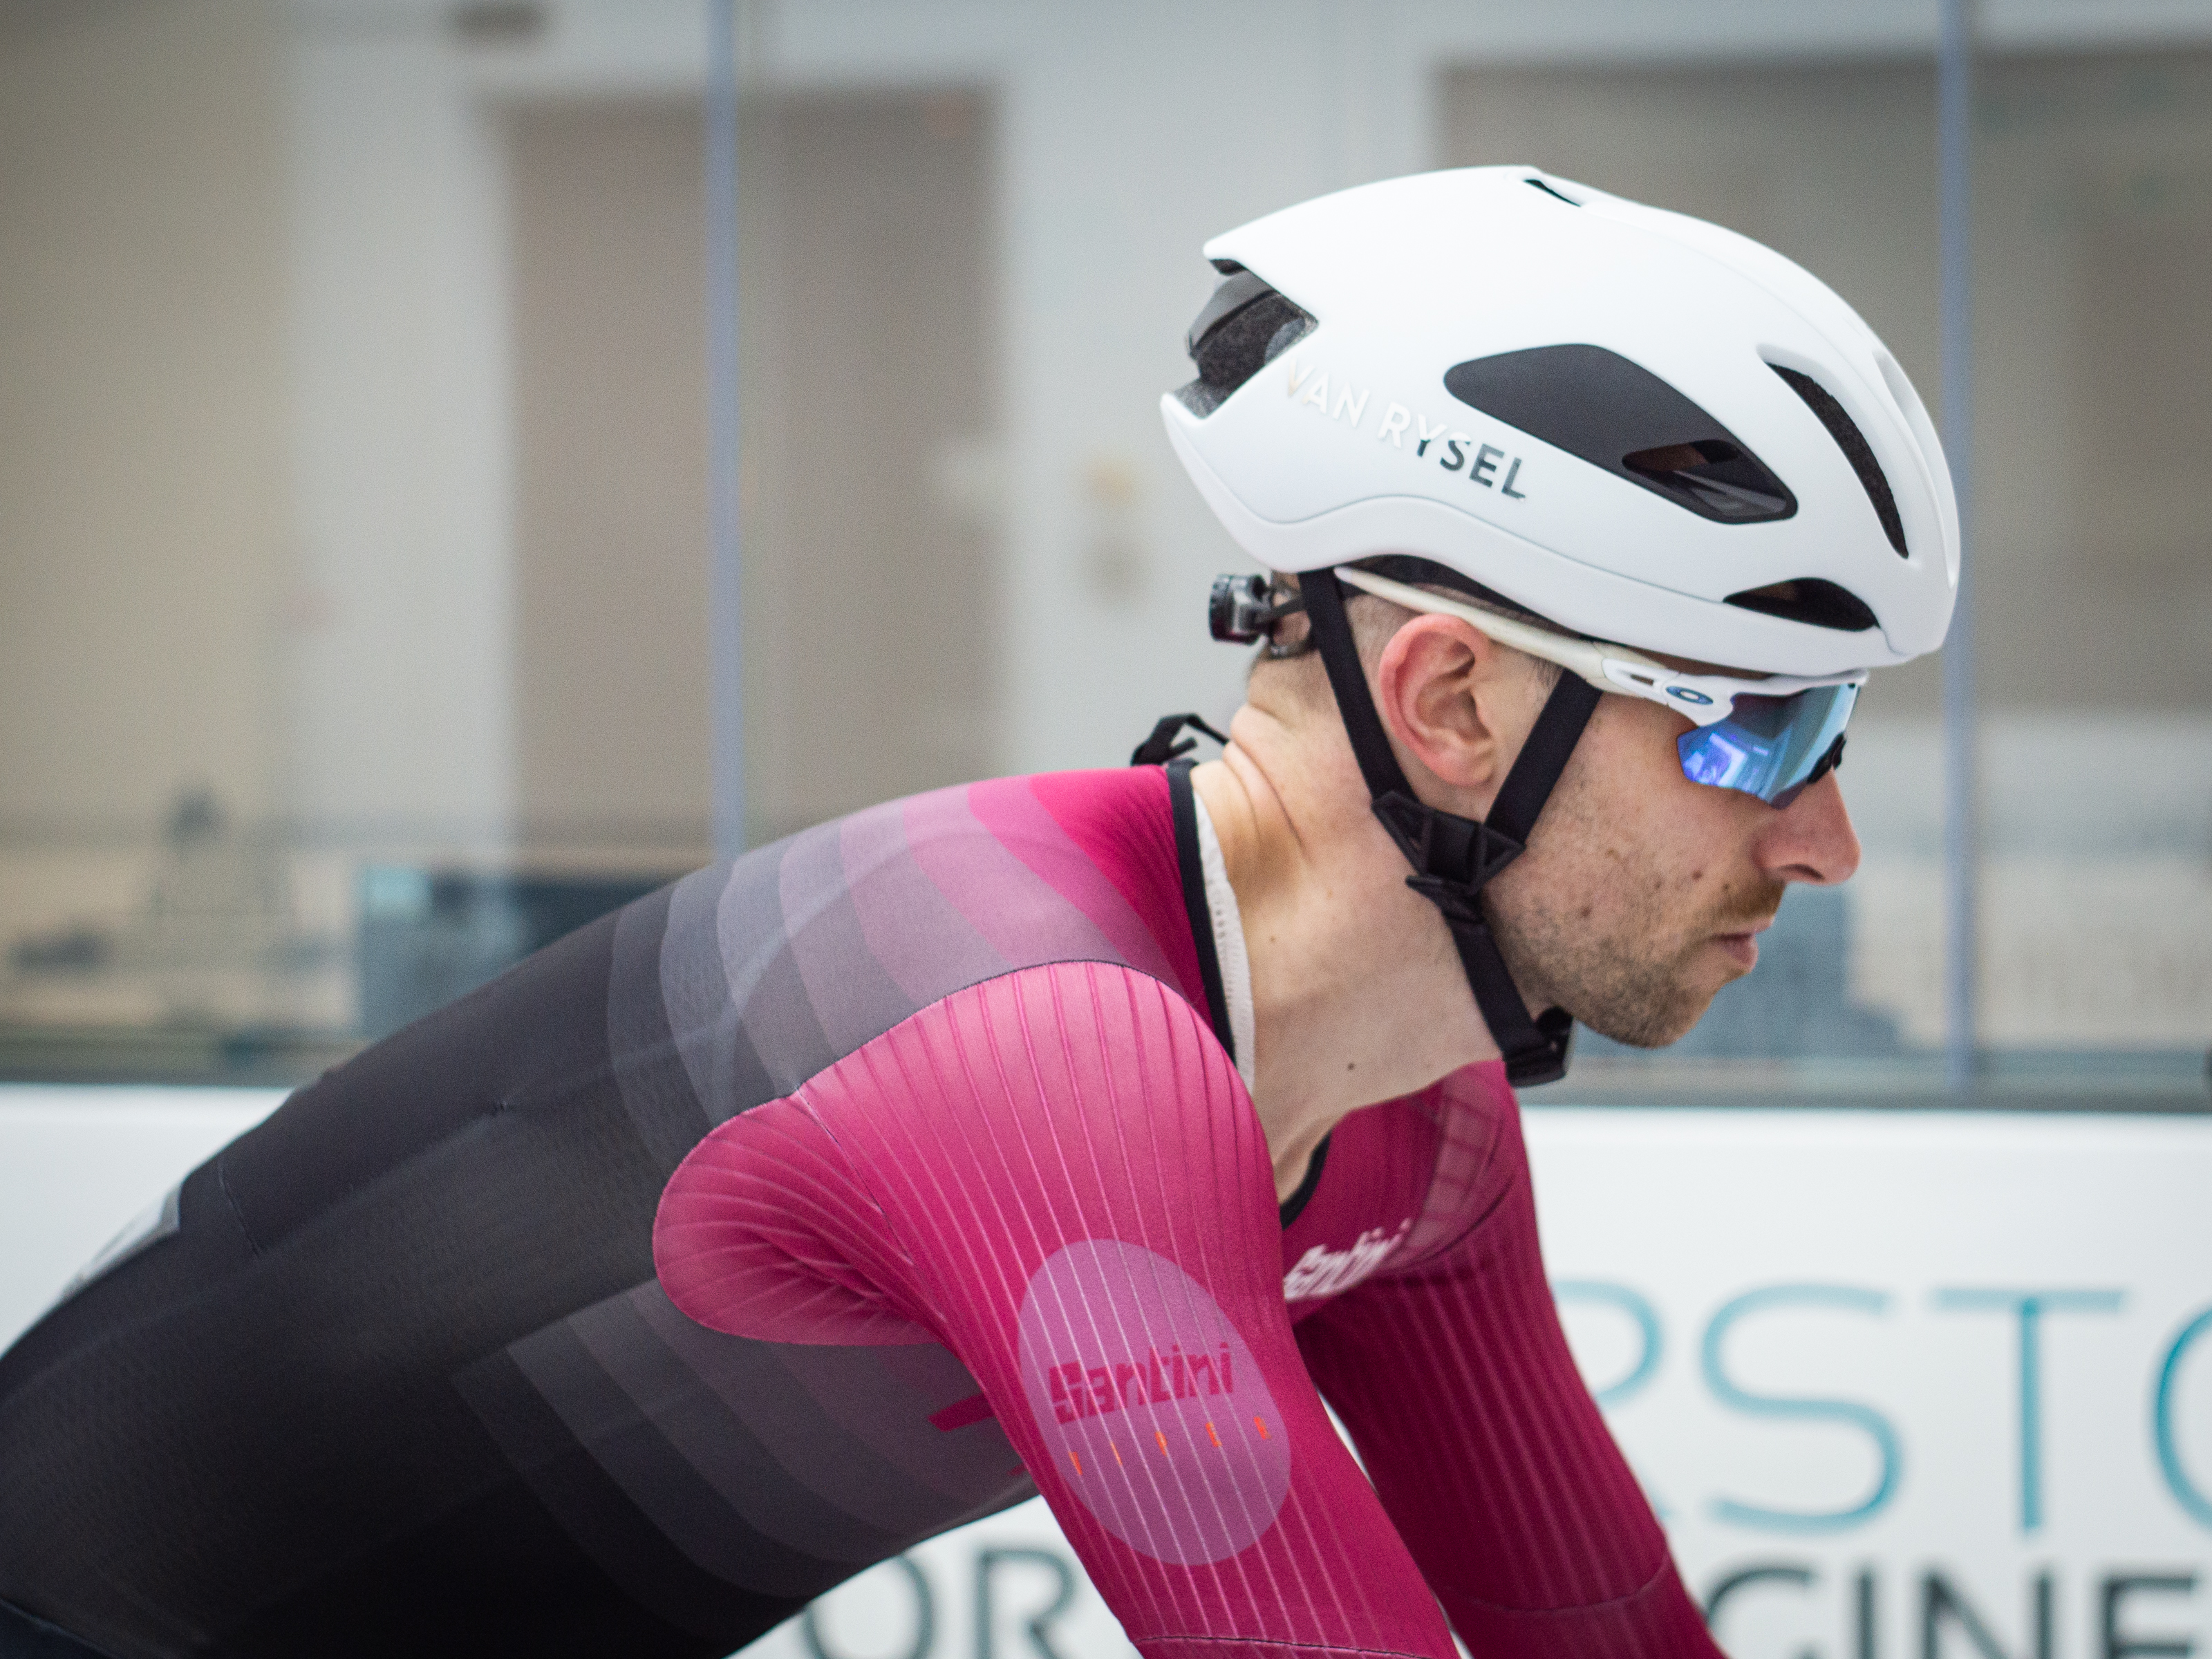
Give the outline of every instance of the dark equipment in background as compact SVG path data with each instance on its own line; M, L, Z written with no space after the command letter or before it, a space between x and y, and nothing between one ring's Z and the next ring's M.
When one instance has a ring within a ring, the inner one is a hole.
M356 945L360 995L360 1033L374 1042L472 990L535 951L674 879L673 874L626 877L529 875L429 870L407 866L370 866L361 872L361 921Z

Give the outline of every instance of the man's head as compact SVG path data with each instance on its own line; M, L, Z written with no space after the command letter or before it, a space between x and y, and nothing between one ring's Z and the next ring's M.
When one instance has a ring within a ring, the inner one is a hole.
M1614 1041L1646 1048L1674 1042L1700 1017L1720 987L1749 971L1757 956L1756 934L1771 921L1787 883L1833 884L1850 877L1860 848L1832 775L1778 809L1747 793L1691 782L1682 773L1676 743L1692 723L1661 705L1626 696L1601 697L1540 816L1526 852L1483 889L1488 920L1515 981L1531 1006L1557 1006ZM1559 666L1496 641L1462 618L1413 611L1364 593L1346 605L1370 690L1409 781L1426 803L1467 819L1483 819L1562 672ZM1352 793L1359 783L1338 707L1303 616L1279 620L1249 673L1249 702L1283 727L1304 766L1328 773L1332 787ZM1395 860L1396 850L1370 838L1375 855Z
M1856 864L1856 844L1828 772L1865 673L1939 645L1957 592L1957 510L1935 428L1896 362L1850 307L1800 266L1729 231L1516 167L1386 180L1283 210L1207 244L1221 280L1188 339L1198 377L1162 400L1170 439L1209 505L1256 562L1302 577L1322 667L1272 665L1255 678L1255 698L1280 695L1316 715L1325 682L1373 812L1443 917L1475 1000L1516 1082L1547 1081L1565 1066L1568 1011L1632 1043L1671 1041L1756 954L1753 939L1790 880L1837 881ZM1244 639L1267 611L1230 585L1216 603L1217 633ZM1517 618L1426 597L1410 564ZM1514 659L1525 652L1565 668L1550 676ZM1409 614L1392 619L1358 594L1392 600Z

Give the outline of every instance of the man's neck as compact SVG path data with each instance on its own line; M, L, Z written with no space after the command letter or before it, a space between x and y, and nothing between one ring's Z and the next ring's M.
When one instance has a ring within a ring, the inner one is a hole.
M1247 705L1231 725L1233 742L1219 761L1198 767L1192 778L1220 841L1226 873L1238 901L1251 968L1255 1030L1255 1104L1284 1197L1297 1187L1314 1148L1353 1109L1420 1090L1462 1066L1498 1054L1475 1008L1447 929L1431 905L1406 886L1404 860L1371 813L1349 751L1317 757L1275 716Z

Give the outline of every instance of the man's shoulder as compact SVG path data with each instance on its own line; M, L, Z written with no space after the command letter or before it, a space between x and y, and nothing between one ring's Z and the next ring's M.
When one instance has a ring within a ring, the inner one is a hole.
M785 1093L903 1021L966 988L1039 965L1085 960L1127 966L1190 997L1196 971L1177 870L1165 779L1157 768L1000 778L900 798L825 822L690 877L624 913L608 997L617 1046L659 1047L678 1060L710 1122Z

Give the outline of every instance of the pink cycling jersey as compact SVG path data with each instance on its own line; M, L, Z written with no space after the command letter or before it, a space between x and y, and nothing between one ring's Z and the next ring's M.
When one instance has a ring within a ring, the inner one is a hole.
M1515 1101L1493 1066L1346 1119L1297 1200L1279 1208L1267 1146L1233 1060L1187 775L1142 769L993 781L884 804L693 875L588 927L325 1076L187 1177L147 1231L0 1357L0 1652L26 1631L115 1659L559 1656L721 1659L866 1566L1042 1491L1107 1601L1148 1655L1372 1651L1448 1657L1447 1618L1480 1658L1712 1656L1654 1520L1571 1364L1544 1279ZM1372 1486L1328 1423L1325 1397L1352 1431Z
M1193 1002L1156 978L1122 965L1083 961L1020 969L952 994L858 1048L787 1097L725 1122L688 1157L663 1197L653 1241L661 1281L680 1309L712 1328L781 1342L940 1342L962 1359L1132 1640L1147 1654L1223 1654L1261 1646L1450 1655L1437 1601L1478 1655L1708 1654L1711 1640L1676 1578L1662 1534L1574 1368L1544 1279L1517 1109L1498 1064L1469 1067L1418 1096L1365 1109L1339 1128L1315 1195L1286 1231L1279 1223L1270 1159L1243 1081ZM1322 1395L1341 1413L1374 1478L1371 1489L1328 1422Z

